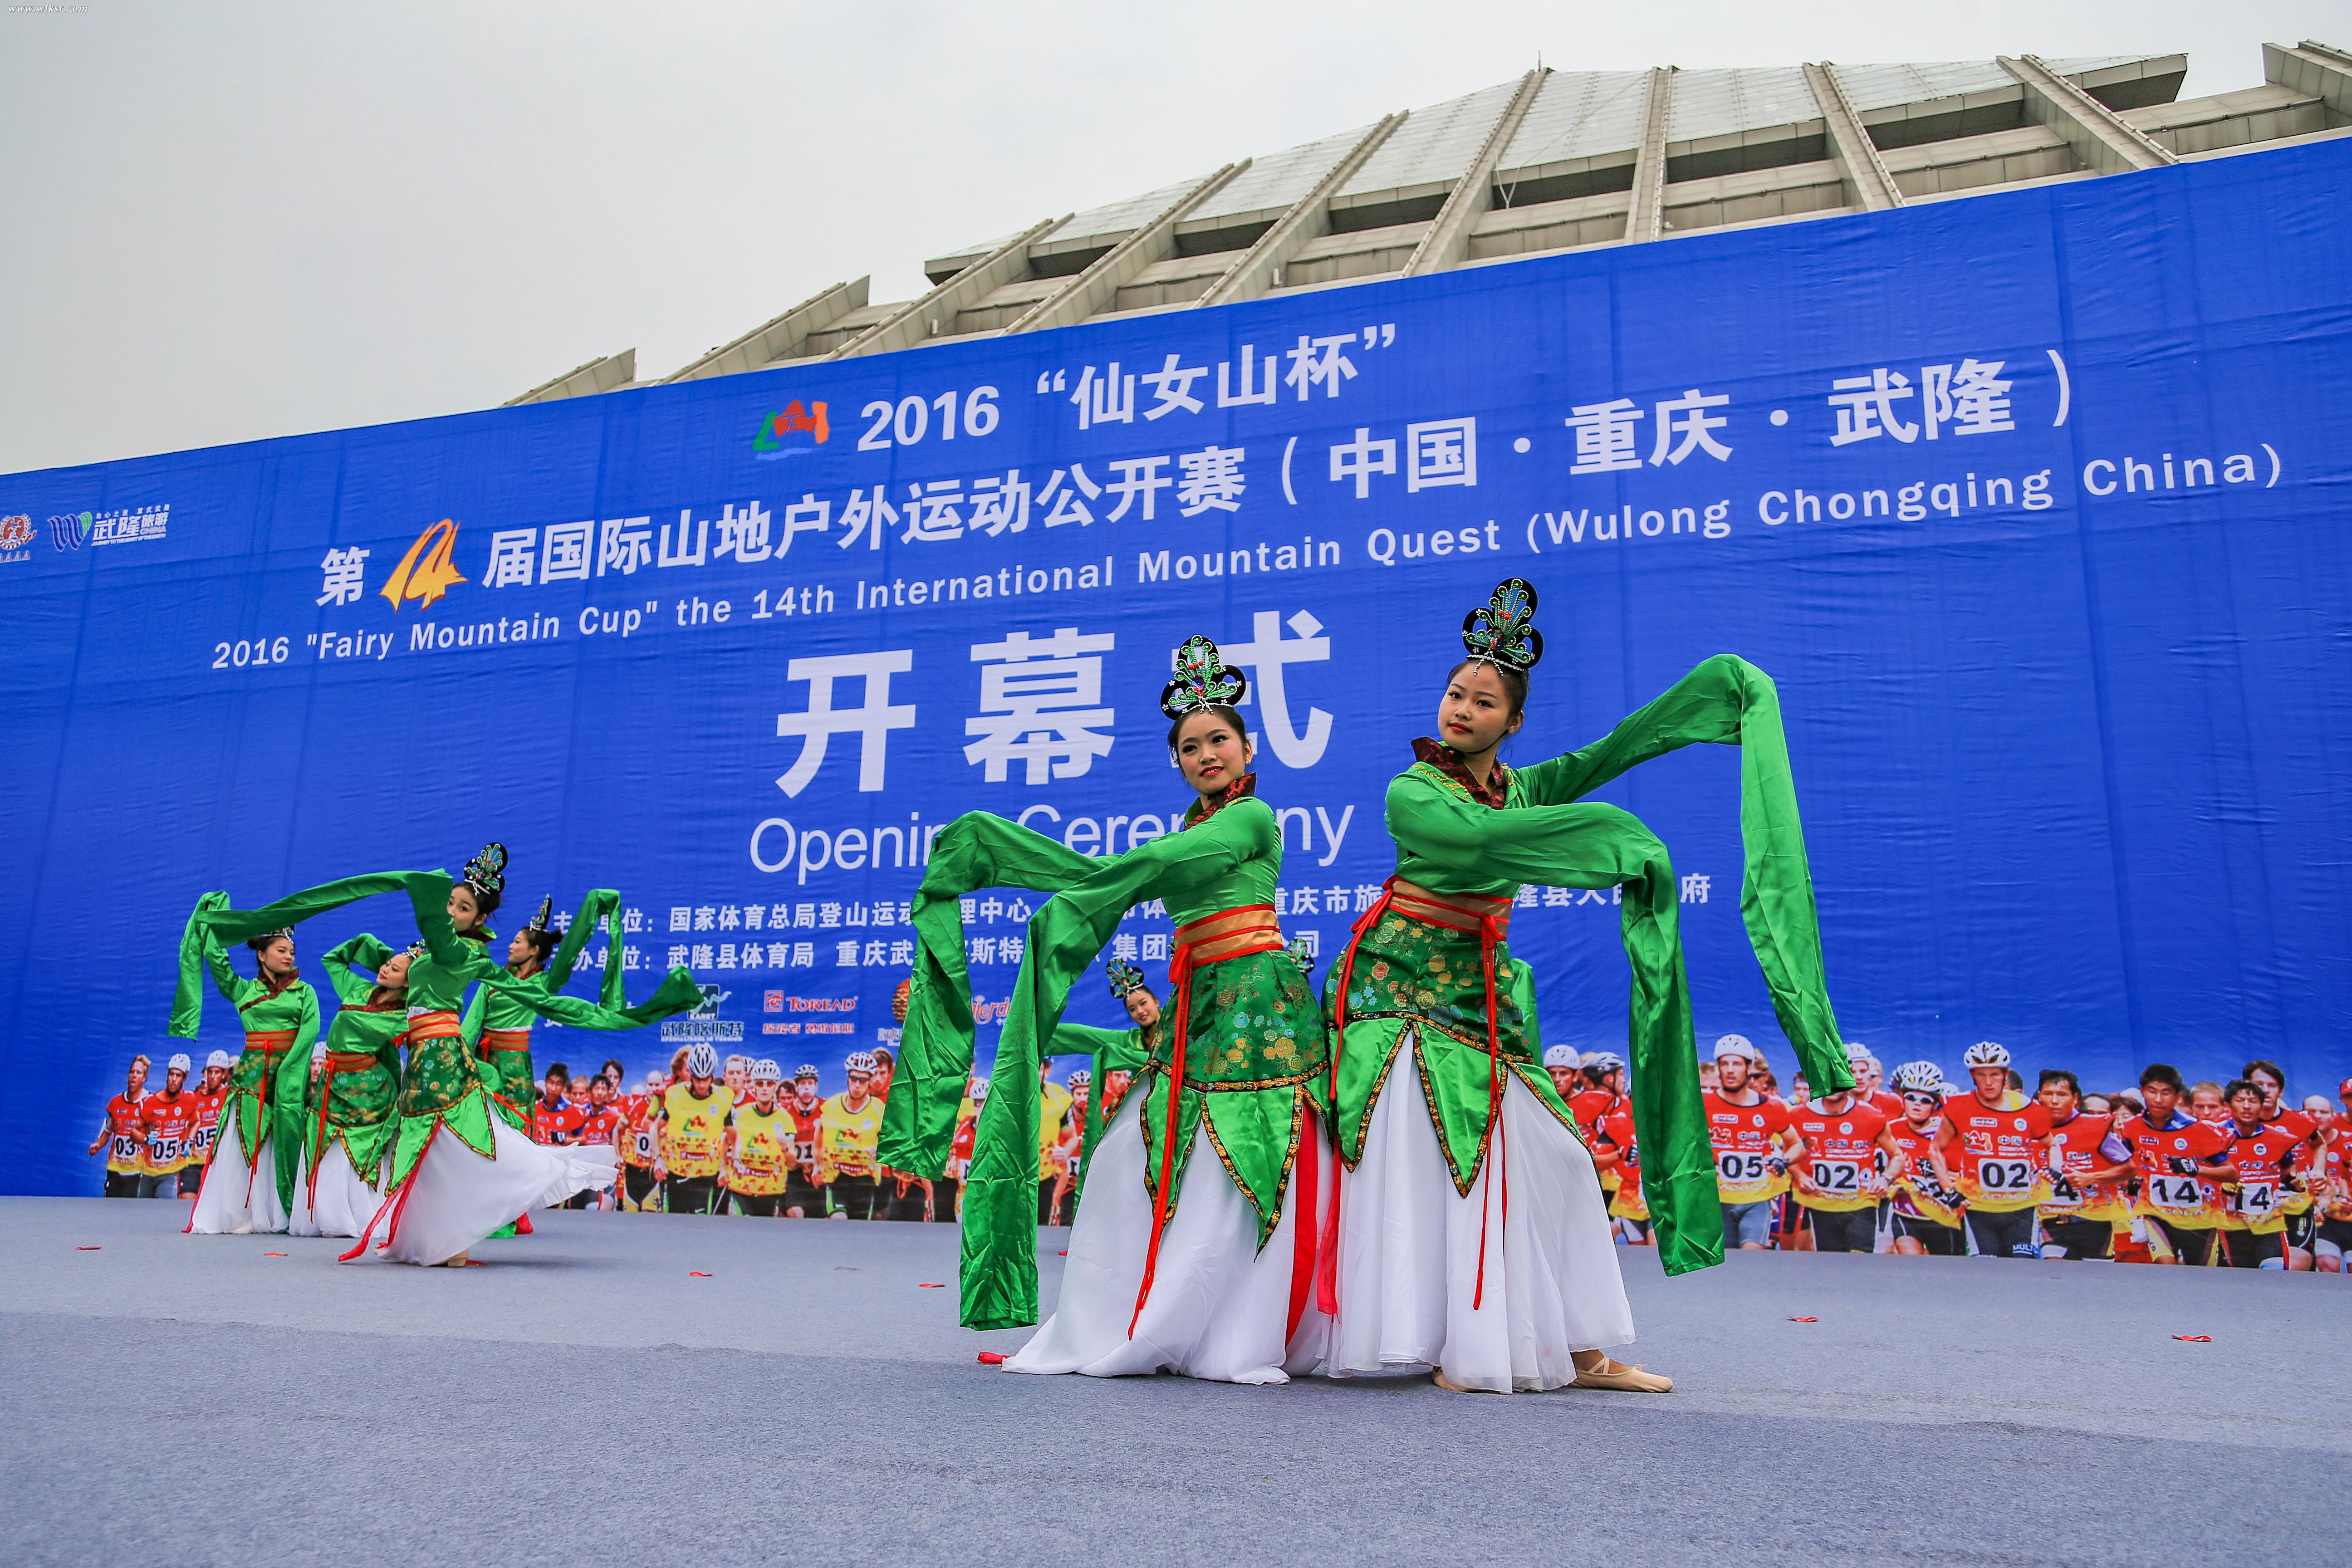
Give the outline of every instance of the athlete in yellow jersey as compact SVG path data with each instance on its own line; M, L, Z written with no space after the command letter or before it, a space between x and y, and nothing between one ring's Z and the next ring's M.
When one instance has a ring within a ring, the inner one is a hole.
M724 1132L734 1102L726 1089L715 1081L719 1065L714 1048L707 1042L696 1042L687 1054L685 1082L671 1084L660 1096L661 1148L667 1173L665 1189L667 1207L671 1214L710 1212L723 1156Z
M870 1054L860 1050L846 1058L847 1090L825 1100L818 1117L818 1181L826 1187L829 1217L864 1220L874 1217L877 1200L876 1155L884 1107L882 1100L870 1092L876 1065Z
M748 1071L749 1101L733 1107L725 1133L726 1184L736 1214L774 1217L779 1212L788 1173L794 1123L788 1109L777 1103L782 1072L773 1059L761 1058Z

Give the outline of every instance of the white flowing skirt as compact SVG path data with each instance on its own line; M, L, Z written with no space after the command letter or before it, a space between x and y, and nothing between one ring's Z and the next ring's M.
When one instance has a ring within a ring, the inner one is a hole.
M613 1184L617 1152L610 1146L568 1147L540 1145L495 1115L489 1119L496 1159L484 1158L444 1128L436 1133L404 1186L386 1197L370 1229L389 1232L381 1255L392 1261L428 1266L443 1264L533 1207L559 1203L577 1192ZM363 1246L346 1257L356 1260L365 1249Z
M1337 1315L1327 1371L1335 1376L1434 1365L1457 1385L1503 1392L1553 1389L1574 1379L1571 1352L1628 1344L1635 1338L1602 1191L1588 1151L1521 1083L1507 1074L1497 1148L1507 1166L1507 1221L1492 1149L1468 1197L1457 1194L1429 1113L1417 1063L1400 1060L1375 1107L1360 1165L1342 1176ZM1482 1302L1475 1310L1483 1212L1487 1226ZM1410 1034L1399 1049L1412 1052L1418 1044Z
M317 1173L314 1195L307 1150L298 1169L293 1209L289 1220L288 1232L297 1237L358 1237L382 1203L382 1188L390 1163L377 1173L377 1185L366 1184L351 1163L346 1146L339 1140L330 1144Z
M1003 1364L1007 1372L1115 1376L1171 1371L1196 1378L1245 1384L1281 1384L1321 1362L1328 1322L1309 1299L1296 1332L1286 1340L1297 1223L1315 1221L1297 1213L1298 1181L1294 1172L1278 1225L1262 1250L1257 1245L1258 1214L1228 1175L1202 1130L1197 1133L1159 1252L1151 1293L1129 1338L1151 1233L1152 1205L1143 1179L1147 1151L1136 1114L1117 1119L1090 1165L1055 1313L1023 1349ZM1310 1117L1326 1183L1334 1165L1318 1119Z
M191 1234L285 1233L289 1217L278 1200L272 1135L265 1129L257 1161L248 1166L242 1154L237 1121L237 1105L233 1102L224 1106L215 1142L215 1155L207 1167L185 1231Z

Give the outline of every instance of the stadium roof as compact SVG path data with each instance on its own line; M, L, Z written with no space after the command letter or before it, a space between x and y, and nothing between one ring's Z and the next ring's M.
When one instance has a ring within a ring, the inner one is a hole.
M867 277L837 284L667 375L638 381L634 349L587 363L510 401L530 403L1402 277L1588 248L1957 199L1993 191L2101 177L2352 132L2352 53L2307 41L2263 47L2263 85L2187 101L2176 99L2188 65L2183 54L1875 65L1602 71L1546 69L1087 210L1053 217L925 261L932 289L918 300L871 302Z

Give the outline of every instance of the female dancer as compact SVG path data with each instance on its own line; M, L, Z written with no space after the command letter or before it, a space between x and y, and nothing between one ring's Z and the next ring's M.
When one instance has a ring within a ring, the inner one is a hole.
M310 1112L303 1117L304 1143L289 1230L292 1235L356 1237L381 1203L396 1123L394 1113L400 1080L400 1047L406 1023L407 973L419 949L395 953L372 935L361 934L338 946L326 956L327 972L342 1003L328 1027L322 1078L312 1092Z
M235 1065L213 1148L230 1156L210 1163L186 1229L194 1234L278 1233L287 1229L301 1141L300 1126L311 1048L320 1026L317 994L298 974L291 925L253 931L245 940L257 955L257 978L247 981L231 968L220 936L206 922L211 912L227 909L228 894L215 891L199 900L184 933L178 981L168 1035L194 1040L202 1018L202 971L208 970L215 986L238 1011L246 1034L246 1047Z
M936 1141L884 1156L900 1169L939 1170L946 1123L971 1062L971 1028L957 898L979 887L1006 885L1055 892L1028 924L1028 949L1004 1028L964 1191L962 1321L998 1328L1034 1321L1039 1050L1054 1036L1070 987L1136 902L1164 898L1178 920L1170 1019L1140 1081L1097 1145L1055 1316L1007 1366L1009 1371L1143 1374L1164 1369L1224 1382L1278 1383L1320 1360L1323 1322L1310 1309L1316 1186L1328 1146L1320 1093L1326 1051L1319 1009L1297 968L1286 955L1272 909L1282 854L1276 816L1255 795L1245 727L1233 708L1246 688L1206 637L1193 637L1178 651L1178 676L1162 693L1171 751L1197 796L1178 832L1107 859L1090 858L992 816L968 814L941 833L913 910L922 947L902 1052L899 1094L923 1100L913 1124Z
M487 957L492 933L480 922L497 907L508 858L504 846L493 843L466 867L466 880L455 883L444 873L390 872L349 878L289 896L259 911L215 910L198 917L216 931L230 935L306 919L373 894L404 891L411 901L424 945L409 966L408 1028L411 1054L400 1100L392 1190L344 1261L364 1258L377 1225L388 1227L384 1254L396 1261L433 1264L464 1262L467 1248L528 1208L612 1182L612 1151L538 1146L490 1110L491 1093L460 1038L460 1012L467 987L475 983L517 994L532 1012L575 1026L612 1029L638 1026L690 1008L700 997L690 973L675 968L646 1004L616 1011L565 996L540 994Z
M1719 1262L1722 1238L1676 921L1679 891L1663 845L1628 813L1580 798L1637 763L1697 740L1741 744L1747 879L1741 905L1782 1026L1822 1084L1851 1082L1822 979L1814 908L1773 687L1759 670L1724 655L1709 660L1597 744L1521 771L1502 766L1495 753L1523 721L1528 672L1541 656L1533 588L1515 577L1464 621L1468 658L1451 672L1439 708L1439 739L1415 742L1416 763L1391 783L1385 807L1399 865L1327 984L1333 1023L1333 1094L1345 1176L1320 1294L1335 1317L1328 1369L1334 1376L1429 1365L1445 1388L1506 1393L1565 1385L1664 1393L1672 1381L1612 1361L1601 1350L1634 1338L1599 1183L1570 1114L1527 1043L1532 978L1503 940L1520 883L1622 888L1623 941L1634 970L1630 1026L1642 1183L1668 1273Z
M483 1065L485 1080L499 1113L519 1131L530 1133L530 1107L538 1091L530 1044L535 1014L516 991L483 987L477 990L461 1023L461 1037ZM615 889L591 889L565 934L551 930L552 899L546 898L533 918L508 944L505 972L542 997L563 990L581 953L604 919L618 910L621 901ZM625 967L615 926L604 973L600 1005L618 1011Z

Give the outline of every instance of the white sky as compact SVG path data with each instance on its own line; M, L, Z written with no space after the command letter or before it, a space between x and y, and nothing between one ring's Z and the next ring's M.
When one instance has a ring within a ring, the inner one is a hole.
M89 0L80 12L0 4L0 473L490 406L585 360L635 345L641 376L661 375L835 281L871 271L876 300L919 293L923 258L1516 76L1537 61L1565 68L1688 68L2189 51L2188 97L2258 84L2262 41L2352 43L2352 3L2132 4L1062 4L439 3L327 5L308 0Z

